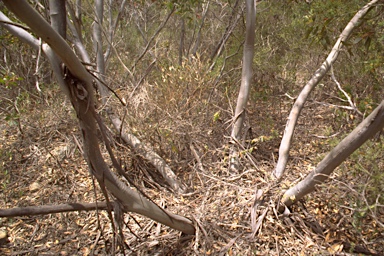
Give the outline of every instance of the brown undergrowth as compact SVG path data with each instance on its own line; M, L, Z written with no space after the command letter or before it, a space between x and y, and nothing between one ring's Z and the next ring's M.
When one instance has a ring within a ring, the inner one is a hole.
M60 213L43 216L29 216L0 219L0 228L7 231L8 241L1 244L1 253L7 255L101 255L122 254L122 246L128 255L344 255L356 253L368 255L381 255L384 251L383 206L379 202L362 213L364 197L368 196L357 189L362 179L369 183L370 176L363 173L352 175L342 169L354 166L348 162L334 174L328 182L283 215L276 211L278 201L284 190L306 175L330 148L328 144L330 136L340 131L348 132L348 127L334 120L337 110L311 101L304 112L299 122L287 172L287 178L281 186L274 186L270 179L286 117L292 103L290 99L277 91L270 91L269 100L263 100L264 95L255 92L248 109L248 121L244 138L245 144L239 148L239 155L243 164L238 173L230 173L227 167L228 139L224 135L229 134L233 93L214 83L214 76L210 82L180 88L180 79L192 85L194 77L170 76L166 73L174 70L163 69L165 85L148 85L137 90L129 101L130 114L125 121L134 133L150 144L167 160L178 176L191 189L184 195L174 195L162 181L154 167L133 152L116 137L114 148L117 156L127 168L131 177L144 192L160 205L175 213L189 217L194 221L197 231L195 236L188 236L135 214L125 214L123 227L124 243L120 243L120 236L114 233L106 211ZM25 105L18 119L4 121L4 111L1 117L1 194L0 207L5 208L74 202L93 202L97 199L103 201L102 194L89 175L86 164L80 152L81 144L76 121L69 103L63 100L59 93L48 100L39 99ZM251 227L251 210L255 202L255 196L260 190L262 193L254 212L256 221L260 220L260 227L253 237ZM152 88L154 92L148 93L148 88Z

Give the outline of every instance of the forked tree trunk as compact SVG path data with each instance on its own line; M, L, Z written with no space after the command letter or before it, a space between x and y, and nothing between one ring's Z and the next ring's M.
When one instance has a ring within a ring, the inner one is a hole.
M281 179L286 167L288 160L289 156L289 152L295 128L302 109L309 95L313 89L322 79L329 70L332 65L336 60L344 42L348 39L352 32L354 28L358 26L364 17L368 12L379 0L373 0L356 13L356 14L347 25L341 34L339 38L335 44L332 50L324 62L321 66L315 73L305 86L297 98L294 104L287 120L286 126L279 150L279 156L277 164L273 174L277 179Z
M282 199L282 203L289 206L296 202L306 195L314 190L315 186L325 181L333 171L339 165L366 141L384 128L384 99L379 106L365 119L346 137L332 150L328 154L318 165L315 170L310 173L306 178L293 187L286 191Z
M71 49L61 36L55 32L52 28L26 1L20 0L4 0L5 5L11 11L23 22L29 26L32 31L48 44L43 46L43 50L46 54L51 63L57 79L61 87L69 98L76 112L80 125L83 138L84 154L91 172L96 178L102 188L106 187L111 194L120 201L126 211L136 212L187 234L195 234L195 229L193 223L187 218L170 213L161 208L140 194L131 189L121 181L117 177L109 168L102 156L100 151L97 133L98 128L96 120L96 112L94 108L95 103L92 82L93 78L84 67ZM63 75L58 62L51 50L56 53L68 69L67 73ZM2 24L6 28L11 30L13 34L20 35L26 32L20 32L21 28L7 24ZM34 42L29 35L27 38L22 40L29 42Z

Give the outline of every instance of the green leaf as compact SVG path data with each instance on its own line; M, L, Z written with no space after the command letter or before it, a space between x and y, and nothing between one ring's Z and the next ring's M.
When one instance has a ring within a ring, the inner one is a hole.
M213 120L215 123L218 119L219 121L220 115L220 110L216 112L213 116Z

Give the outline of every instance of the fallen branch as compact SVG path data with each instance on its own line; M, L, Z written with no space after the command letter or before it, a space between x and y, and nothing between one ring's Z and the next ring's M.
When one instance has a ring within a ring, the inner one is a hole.
M92 211L97 209L100 210L107 210L107 202L99 202L97 203L72 203L56 205L29 206L27 207L19 207L8 209L0 209L0 217L9 217L24 216L41 215L57 213L76 211Z

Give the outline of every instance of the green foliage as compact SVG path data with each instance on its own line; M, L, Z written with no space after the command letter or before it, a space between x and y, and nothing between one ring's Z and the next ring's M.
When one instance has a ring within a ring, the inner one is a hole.
M365 222L369 216L373 213L377 214L377 209L384 204L384 197L382 193L384 190L384 174L382 171L384 167L384 144L377 134L374 139L368 141L352 154L341 166L338 171L345 178L342 180L348 180L348 184L342 184L342 186L346 185L349 192L347 196L343 200L342 204L348 204L349 209L353 210L352 219L352 226L361 232ZM332 139L328 142L333 146L337 145L340 139Z
M1 190L3 190L3 191L7 189L7 185L9 184L10 180L10 174L8 170L1 170L0 181L1 179Z
M0 76L0 85L6 86L4 87L8 89L13 89L18 85L18 81L22 81L23 79L23 78L18 76L14 73L13 72L9 72L3 71L1 75Z
M359 185L359 191L365 196L370 207L377 203L384 204L384 198L382 194L384 190L384 175L383 171L384 165L384 145L382 140L371 140L367 142L351 156L351 160L356 164L354 169L352 169L352 174L356 176L362 176L365 181Z
M361 1L356 0L354 1L349 1L347 6L344 1L313 1L310 6L309 10L304 17L305 23L307 27L305 34L305 37L311 39L312 43L320 44L324 49L329 49L335 42L336 36L338 36L352 17L362 6Z

